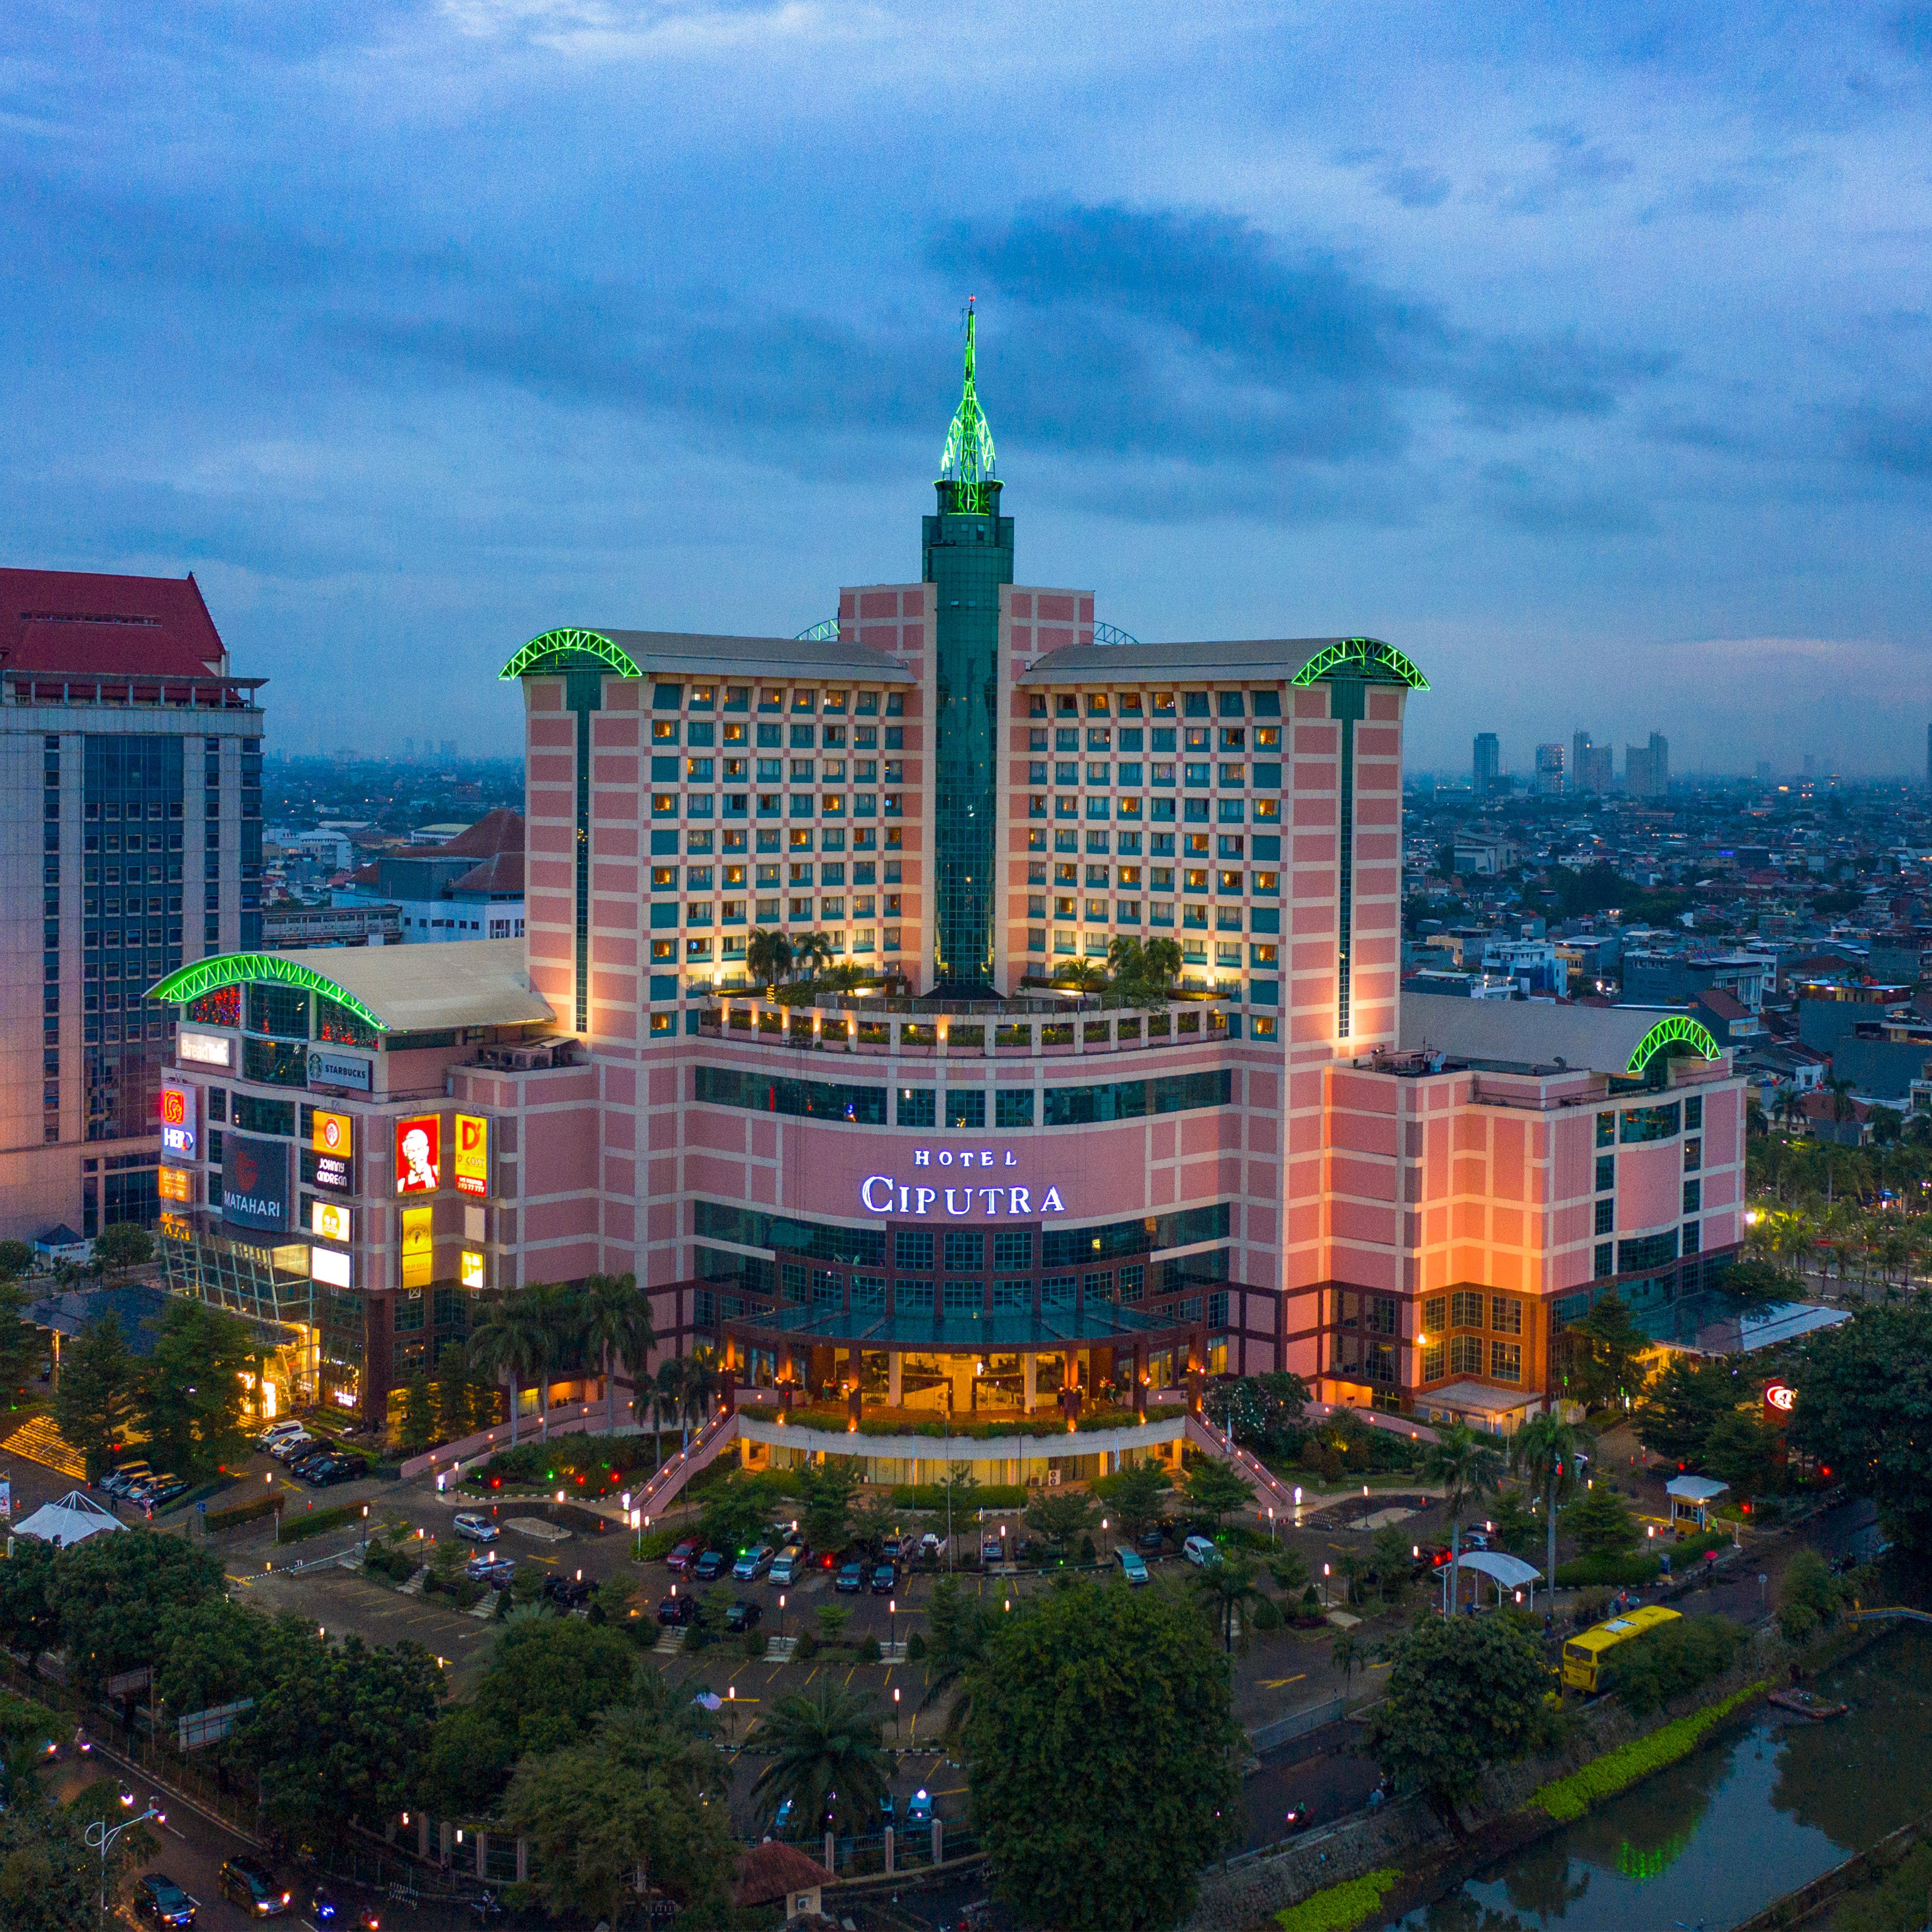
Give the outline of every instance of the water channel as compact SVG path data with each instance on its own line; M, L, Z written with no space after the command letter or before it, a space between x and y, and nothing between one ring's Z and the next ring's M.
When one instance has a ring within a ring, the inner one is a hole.
M1724 1728L1715 1742L1561 1832L1478 1874L1456 1892L1400 1920L1405 1932L1670 1932L1680 1927L1721 1932L1932 1808L1932 1627L1906 1624L1816 1680L1817 1691L1852 1707L1847 1717L1816 1724L1763 1711L1750 1724Z

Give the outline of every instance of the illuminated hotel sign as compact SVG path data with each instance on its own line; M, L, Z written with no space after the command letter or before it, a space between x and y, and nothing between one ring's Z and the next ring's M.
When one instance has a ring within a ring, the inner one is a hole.
M195 1159L197 1152L198 1088L164 1084L160 1093L161 1138L164 1153L187 1159Z
M873 1174L862 1182L859 1192L862 1204L867 1213L923 1216L936 1211L957 1218L973 1215L976 1199L983 1204L979 1211L988 1217L1004 1215L1028 1217L1066 1213L1067 1210L1056 1186L1047 1186L1036 1207L1034 1200L1036 1188L1011 1185L940 1187L901 1182L890 1176ZM944 1196L943 1209L934 1208Z

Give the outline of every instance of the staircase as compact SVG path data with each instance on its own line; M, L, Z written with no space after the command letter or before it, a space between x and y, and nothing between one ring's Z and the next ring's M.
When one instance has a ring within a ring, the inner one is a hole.
M688 1450L682 1451L656 1474L640 1492L634 1492L632 1505L646 1517L660 1516L694 1476L708 1466L738 1436L738 1418L735 1410L717 1414L692 1442Z
M1258 1513L1265 1519L1271 1507L1276 1519L1294 1522L1296 1504L1292 1488L1282 1484L1252 1454L1233 1444L1228 1437L1204 1415L1190 1412L1186 1421L1186 1441L1228 1465L1255 1487L1258 1500Z
M50 1415L40 1414L32 1418L0 1443L5 1452L26 1457L75 1480L86 1480L85 1456L62 1437Z

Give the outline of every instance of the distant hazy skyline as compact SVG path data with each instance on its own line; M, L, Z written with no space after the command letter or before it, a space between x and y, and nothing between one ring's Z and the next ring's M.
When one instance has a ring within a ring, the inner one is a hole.
M1618 746L1664 732L1676 769L1922 773L1932 697L1932 319L1924 286L1932 206L1932 6L1021 7L496 0L181 8L23 0L0 16L0 564L196 574L243 670L269 677L270 742L290 752L453 737L472 755L516 748L520 707L494 674L520 642L556 622L789 634L831 613L839 584L910 578L957 379L959 311L980 297L982 380L1024 581L1092 586L1102 616L1144 638L1372 633L1399 643L1432 681L1411 711L1415 766L1465 770L1474 731L1495 728L1512 767L1580 728Z

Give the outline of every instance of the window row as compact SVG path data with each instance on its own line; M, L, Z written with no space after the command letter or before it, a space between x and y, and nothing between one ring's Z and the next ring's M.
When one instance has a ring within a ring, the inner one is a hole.
M1031 718L1084 719L1156 718L1279 719L1282 716L1280 691L1265 689L1248 692L1226 689L1217 691L1090 691L1082 692L1029 693L1027 700L1027 714Z
M903 751L904 727L885 726L882 743L879 727L863 725L757 724L692 722L682 727L675 720L654 720L651 730L652 748L682 744L697 749L741 747L758 750Z
M1458 1334L1425 1345L1422 1351L1420 1378L1426 1384L1450 1377L1473 1376L1510 1384L1520 1384L1522 1376L1522 1345L1492 1340L1486 1346L1486 1371L1485 1342L1479 1336Z
M1254 789L1279 791L1282 784L1282 766L1279 762L1261 762L1253 764L1189 761L1120 762L1117 766L1106 762L1067 760L1030 760L1027 777L1030 784L1045 786L1050 782L1055 787L1136 791L1143 787L1198 789L1244 790L1252 783Z
M1282 726L1257 725L1250 736L1246 727L1219 727L1193 726L1182 728L1156 726L1148 733L1138 727L1114 728L1104 725L1085 727L1084 740L1081 727L1057 726L1050 734L1045 728L1027 728L1024 747L1016 737L1015 746L1030 753L1052 751L1056 754L1090 753L1186 752L1192 754L1246 754L1249 750L1279 756L1282 748Z
M877 717L879 714L896 718L904 714L905 696L902 692L810 686L694 684L687 688L677 683L653 682L651 708L653 713L683 710L692 713L750 712L754 697L759 713L788 713L796 716Z

